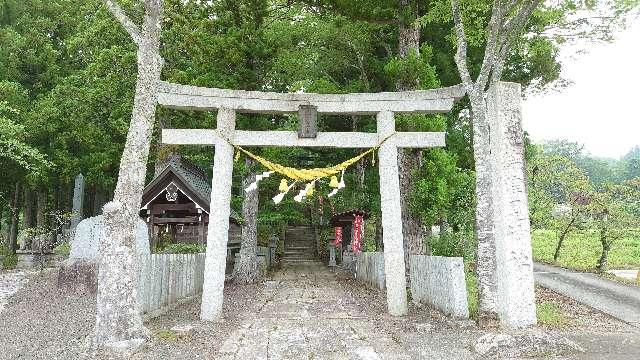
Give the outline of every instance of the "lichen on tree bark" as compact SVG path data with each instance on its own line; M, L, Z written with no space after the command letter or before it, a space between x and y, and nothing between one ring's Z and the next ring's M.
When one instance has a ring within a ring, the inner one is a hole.
M540 4L542 0L526 0L519 3L503 0L494 0L490 19L487 29L487 40L483 59L475 81L472 77L467 64L467 43L463 19L460 10L459 0L452 0L451 5L457 44L455 59L459 74L467 92L470 102L473 131L473 146L476 171L476 224L477 250L476 273L478 278L479 300L479 319L481 323L486 319L497 317L495 281L496 275L495 252L495 241L492 222L493 210L491 195L491 183L492 179L489 144L489 125L487 119L487 107L484 99L487 83L500 81L508 53L514 40L520 36L533 11Z
M409 275L409 259L411 255L419 255L424 253L425 249L424 242L426 235L425 228L421 220L410 211L409 206L409 196L414 187L413 170L419 168L421 164L421 151L412 149L398 149L398 157L402 226L404 254L405 260L405 273ZM414 24L413 19L403 18L399 18L398 41L398 51L399 57L404 58L408 57L412 52L419 55L420 39L420 28ZM397 83L395 88L399 91L403 91L414 90L418 88L418 81L411 84ZM407 0L400 0L399 5L402 13L407 14L411 14L411 3Z
M101 244L98 272L97 308L93 342L93 349L98 353L124 356L140 347L149 338L150 333L143 325L137 297L138 267L135 249L134 229L138 216L144 184L157 101L157 89L160 79L163 62L159 51L162 8L162 0L145 0L143 22L140 29L130 20L115 1L104 0L107 7L127 31L138 46L137 55L138 71L132 116L120 165L119 176L114 195L114 200L104 206L105 235Z
M247 284L256 282L260 276L259 272L257 258L257 216L259 201L258 188L245 194L242 206L243 219L242 230L242 238L239 258L234 270L234 282L240 284ZM254 167L254 160L247 158L245 164L247 172L243 180L243 188L245 188L257 179Z

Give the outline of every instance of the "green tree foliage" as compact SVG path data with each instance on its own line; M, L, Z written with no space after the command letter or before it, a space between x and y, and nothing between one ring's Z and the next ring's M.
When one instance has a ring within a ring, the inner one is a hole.
M602 253L595 268L600 272L605 272L608 262L608 255L614 242L628 235L640 225L640 217L638 217L637 211L640 207L640 177L617 185L610 185L606 187L604 191L597 192L592 196L590 204L590 214L595 228L598 229L599 237L602 247Z
M410 204L413 211L420 215L425 225L430 226L444 221L453 227L453 231L468 230L473 222L473 214L474 202L473 193L474 179L471 171L458 168L456 164L457 160L455 156L443 149L435 149L424 152L423 165L415 174L419 179L416 184L416 189L412 195Z
M38 150L25 142L26 135L24 127L11 120L11 117L18 114L17 110L10 108L7 102L0 101L0 167L4 169L22 171L33 176L39 176L51 165Z
M247 0L197 1L165 0L161 51L164 58L163 80L199 86L268 91L300 91L329 93L396 91L398 84L417 84L421 90L460 83L453 57L455 49L449 0L416 1L360 0L305 0L287 1ZM16 111L3 112L3 137L21 143L52 163L52 167L38 166L36 158L21 158L41 175L28 177L29 172L15 161L16 176L3 179L2 194L8 194L17 180L45 189L70 187L73 176L82 171L90 188L113 189L131 112L136 70L135 47L121 27L98 0L0 0L0 100ZM456 228L468 228L472 222L473 157L471 150L471 129L464 99L446 116L398 116L398 130L447 131L447 148L424 152L425 165L415 172L418 182L412 208L429 224L444 220ZM528 87L541 87L558 78L560 69L557 59L558 41L544 32L556 24L565 22L574 9L542 8L536 13L527 28L528 36L518 39L508 59L504 77ZM346 172L347 187L331 200L338 212L353 207L379 213L378 173L368 158L358 168ZM309 209L319 208L317 197L302 206L288 199L276 207L269 199L277 192L278 182L270 178L261 183L259 222L276 226L306 219ZM257 150L270 159L299 168L332 165L356 154L357 150L332 150L272 148ZM488 2L469 0L464 3L465 18L474 19L468 27L472 71L478 71L484 50L490 6ZM182 128L214 128L216 114L160 109L157 116L160 126ZM237 118L239 129L295 130L297 121L296 115L242 115ZM320 116L320 131L375 131L375 119L370 116ZM420 51L401 58L398 53L398 24L420 27ZM179 151L208 170L212 159L211 151L196 147L180 147ZM136 1L118 0L135 21L140 21L142 10ZM163 148L154 142L151 158L164 156L176 148ZM234 179L235 209L240 190L240 176ZM600 182L604 184L610 176L605 174ZM239 175L243 165L235 165ZM325 218L329 216L325 203Z

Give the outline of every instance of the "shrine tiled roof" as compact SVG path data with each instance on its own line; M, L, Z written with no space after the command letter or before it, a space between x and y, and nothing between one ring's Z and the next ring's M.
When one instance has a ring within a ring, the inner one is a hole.
M210 207L211 180L204 170L189 160L177 154L172 154L167 161L166 165L145 188L145 194L153 189L172 173L181 180L191 193L195 195L197 199L192 199L208 212ZM230 217L237 221L241 220L240 214L231 209Z
M167 165L168 167L172 167L173 171L181 176L192 189L195 192L208 204L210 200L211 188L211 182L204 171L204 170L185 158L180 156L172 156Z

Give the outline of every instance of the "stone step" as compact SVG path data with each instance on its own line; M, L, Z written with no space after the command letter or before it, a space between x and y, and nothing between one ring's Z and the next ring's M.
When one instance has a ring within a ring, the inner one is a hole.
M311 252L305 253L289 253L285 252L284 254L283 252L283 257L292 258L303 258L314 257L315 255L315 254Z
M312 257L311 257L309 258L283 258L282 257L281 262L286 263L302 263L307 262L316 261L318 260Z
M305 248L310 247L314 247L315 243L316 242L294 242L290 243L285 243L285 248L300 248L304 247Z
M313 250L316 248L313 246L285 246L284 249L287 250Z

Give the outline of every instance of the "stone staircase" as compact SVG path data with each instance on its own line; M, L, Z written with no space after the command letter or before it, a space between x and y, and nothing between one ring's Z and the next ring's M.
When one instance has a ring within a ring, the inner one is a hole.
M314 233L312 226L295 226L286 228L285 238L284 253L282 259L283 263L297 263L312 262L316 261L315 249L316 247Z

